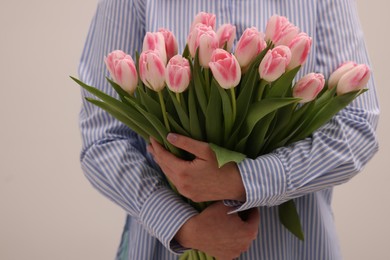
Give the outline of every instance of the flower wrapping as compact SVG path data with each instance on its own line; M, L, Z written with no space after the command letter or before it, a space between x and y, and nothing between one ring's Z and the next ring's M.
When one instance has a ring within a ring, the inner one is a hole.
M275 15L270 18L264 35L254 27L246 29L238 41L235 52L231 52L236 32L234 25L224 24L215 32L215 15L202 12L196 16L191 26L186 47L182 55L177 53L178 48L175 36L168 30L163 28L156 32L148 32L145 36L142 53L136 56L135 63L131 56L119 50L115 50L104 58L111 78L106 78L118 95L118 99L107 94L72 77L79 85L99 99L85 98L90 102L106 111L144 138L147 143L151 136L176 156L191 160L191 155L171 145L167 140L168 133L173 132L210 143L210 147L215 153L220 167L229 162L239 163L246 158L254 158L308 137L361 94L366 91L365 87L370 76L370 71L367 66L349 61L341 65L326 81L323 75L318 73L310 73L299 79L294 79L309 55L312 39L284 17ZM279 205L279 215L281 223L299 239L303 240L304 236L294 202L291 200ZM195 250L187 250L180 259L214 259L206 254ZM183 197L201 212L209 203L195 203ZM174 186L168 180L173 190L177 192Z

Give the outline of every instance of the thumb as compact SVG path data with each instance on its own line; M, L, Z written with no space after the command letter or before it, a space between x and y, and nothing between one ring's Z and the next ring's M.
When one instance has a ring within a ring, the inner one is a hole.
M211 150L208 143L199 141L196 140L182 135L172 133L168 133L167 140L173 145L194 155L199 158L204 159L208 158L210 155Z

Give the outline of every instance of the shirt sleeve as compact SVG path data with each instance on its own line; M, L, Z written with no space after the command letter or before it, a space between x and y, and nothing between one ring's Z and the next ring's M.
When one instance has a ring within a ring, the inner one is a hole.
M87 178L97 190L124 209L127 213L136 218L151 235L159 239L163 245L175 253L183 249L172 240L179 228L191 217L197 214L196 210L186 203L169 188L164 176L146 151L146 144L141 138L127 127L101 109L83 100L80 116L80 126L83 144L81 159L82 168ZM104 79L108 74L104 64L104 56L113 50L120 49L128 53L132 54L142 46L144 31L139 8L131 1L100 1L89 31L80 63L79 70L80 79L90 85L94 86L115 97L114 92ZM86 91L82 90L82 97L92 97Z
M360 171L378 149L378 144L375 132L379 115L379 110L374 83L372 76L368 86L369 90L360 96L347 107L341 111L331 120L308 138L278 149L269 154L261 156L253 160L247 159L238 165L246 191L247 198L245 203L239 205L234 212L258 206L275 206L291 199L332 187L346 182ZM311 55L316 55L316 72L321 72L327 77L342 62L351 60L360 63L369 64L356 6L354 0L322 1L317 1L317 12L316 31L313 41L314 50Z

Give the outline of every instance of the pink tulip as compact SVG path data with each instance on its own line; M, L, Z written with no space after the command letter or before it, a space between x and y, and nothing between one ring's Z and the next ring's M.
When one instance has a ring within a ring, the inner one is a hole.
M216 18L215 14L203 12L199 12L195 17L190 28L190 32L194 29L197 24L203 24L207 26L209 26L214 30L215 28Z
M299 80L295 85L293 89L293 96L297 98L301 98L300 104L301 103L306 103L311 101L314 100L321 91L323 88L325 84L325 80L323 74L309 73Z
M168 61L170 59L178 53L178 43L176 39L176 38L172 32L164 28L160 28L158 32L162 33L163 37L164 37L165 47L167 58Z
M149 50L141 53L139 60L139 74L142 81L146 86L153 90L157 92L161 91L165 86L165 64L161 58L159 53L157 51Z
M199 46L199 61L201 66L207 68L211 58L213 52L218 46L218 39L217 35L213 29L209 26L202 24L197 24L190 34L188 38L188 45L191 56L195 58L196 51Z
M273 82L278 78L285 72L288 65L291 59L291 53L290 49L286 46L280 45L267 52L260 64L259 69L260 78L261 78L269 82Z
M133 94L137 86L138 82L138 77L135 65L133 60L131 56L127 54L120 50L117 50L112 52L104 59L107 67L113 80L123 89L130 94Z
M340 79L337 85L337 94L340 95L350 92L359 90L364 88L367 84L370 78L370 70L368 66L364 64L359 64L345 73Z
M340 79L345 73L349 71L353 68L357 66L357 65L355 62L349 61L340 65L330 76L328 82L328 88L331 89L337 86L338 83Z
M219 27L218 31L216 32L218 37L219 43L219 48L223 48L226 43L227 43L227 49L229 52L232 48L234 39L235 39L236 35L236 27L230 24L223 24L223 25Z
M228 52L223 49L216 49L213 53L209 65L213 75L216 80L222 88L227 89L235 87L239 84L241 77L241 71L240 66L235 56Z
M306 33L300 33L290 42L289 47L291 51L292 57L287 69L289 70L304 64L307 58L310 51L312 40Z
M166 71L165 73L166 81L168 88L172 91L176 93L180 93L187 89L188 86L190 82L191 76L190 65L188 60L180 55L176 55L170 59L167 65Z
M289 22L287 18L283 16L273 15L269 20L266 26L266 30L265 34L266 36L266 40L270 40L276 45L274 46L281 45L286 45L288 46L291 41L297 36L299 32L299 28Z
M164 37L162 33L158 32L147 32L144 38L142 51L146 51L150 50L157 51L159 54L161 58L165 65L167 62L167 54L166 50Z
M234 54L238 61L240 65L243 72L246 71L250 64L255 58L258 54L266 48L266 43L263 34L256 29L255 27L251 27L246 29L242 35L239 40Z

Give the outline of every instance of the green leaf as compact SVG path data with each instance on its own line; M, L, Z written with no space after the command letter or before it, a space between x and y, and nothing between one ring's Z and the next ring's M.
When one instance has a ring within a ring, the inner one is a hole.
M212 143L209 143L210 147L214 152L216 156L218 163L218 167L220 168L226 164L226 163L231 162L239 163L245 159L246 157L246 155L230 150Z
M240 142L246 143L247 139L251 133L256 124L265 116L270 113L284 106L288 105L297 101L299 99L293 98L272 98L268 99L264 99L252 104L252 105L247 115L240 134Z
M272 129L271 124L273 121L275 117L275 111L269 113L256 124L252 132L248 138L246 142L246 146L245 150L248 157L254 159L260 155L260 153L264 148L265 144L266 134Z
M159 103L159 97L158 92L155 91L146 86L144 87L144 91L146 94L157 102Z
M232 104L228 95L224 89L220 87L216 88L218 89L222 102L223 117L224 125L224 140L226 144L227 142L231 137L230 135L233 128L234 123L232 115L233 111L232 108Z
M141 115L133 104L135 104L138 106L137 102L133 96L125 97L128 103L124 103L110 96L96 88L90 86L75 78L70 77L82 87L89 92L102 100L107 105L104 107L110 107L116 111L120 112L123 115L128 117L138 125L142 127L144 130L150 126L145 119L143 115ZM158 140L160 139L155 136L156 135L152 135ZM150 132L152 130L149 130L149 134Z
M304 236L301 225L300 220L295 204L293 200L290 200L278 206L279 212L279 218L281 222L290 232L296 236L299 240L304 241Z
M332 88L334 89L327 89L316 98L314 102L315 106L314 110L316 110L318 108L320 108L327 103L335 96L336 92L336 88Z
M292 140L288 142L291 143L298 141L310 135L315 131L326 123L335 115L341 110L343 109L358 96L368 90L364 89L362 90L356 91L348 93L338 96L336 96L328 102L314 115L310 117L310 118L304 126L302 126L302 131L298 133L298 135L292 138Z
M311 122L316 116L323 107L332 100L335 96L336 88L330 90L328 89L322 91L320 95L314 100L305 104L299 108L295 110L292 116L290 121L288 123L277 136L268 147L267 151L269 152L275 149L305 138L313 132L308 133L308 127L310 127Z
M197 106L195 94L194 85L190 85L188 100L189 119L190 121L190 131L191 137L197 140L204 140L203 137L202 131L200 126L201 122L199 120Z
M154 126L154 127L160 135L163 140L161 144L165 145L166 148L175 155L180 157L183 153L177 148L170 143L168 142L166 138L169 132L168 131L165 127L164 123L162 122L154 115L145 110L141 107L133 100L127 98L127 99L150 123L150 124Z
M88 98L86 98L87 101L101 108L123 123L138 134L144 138L146 142L149 142L149 136L152 136L158 139L159 137L156 131L152 128L150 128L146 126L141 126L134 120L125 115L121 112L117 110L113 107L99 100Z
M291 120L294 112L296 108L298 101L295 103L293 103L281 108L277 111L276 118L276 122L277 122L274 130L273 131L273 135L278 135L280 131L281 131L286 128L288 124Z
M180 94L180 103L185 114L188 116L188 91L186 91Z
M162 113L160 104L143 90L138 88L137 93L140 97L141 103L142 104L141 106L143 107L149 112L155 115L158 119L162 121L163 119L163 115ZM137 103L140 105L138 102Z
M190 135L181 125L177 123L173 117L169 114L167 114L168 120L172 128L173 132L177 133L181 135L187 136L191 136Z
M183 52L182 56L186 58L190 56L189 47L188 49L188 44L186 44L186 45Z
M102 100L104 102L93 101L90 99L87 101L92 102L96 105L101 107L112 115L119 120L123 122L125 116L134 123L132 124L127 121L126 125L131 126L133 130L140 133L144 138L146 134L139 131L139 128L155 138L159 141L163 140L164 136L160 136L158 132L145 118L138 110L133 104L137 104L135 98L131 96L124 98L127 100L127 104L120 101L106 94L98 89L88 85L79 80L75 78L70 77L82 87L89 92Z
M190 132L190 125L189 118L186 112L183 108L182 104L179 104L179 103L174 93L170 91L168 91L170 97L180 121L182 127L185 131ZM181 102L183 102L183 99L181 99ZM182 96L181 94L180 97Z
M210 97L205 117L206 123L205 121L205 126L207 138L207 141L220 145L222 144L224 135L223 136L222 118L223 114L221 110L222 110L222 103L221 98L219 92L217 88L220 88L215 80L213 80L213 85L212 83Z
M127 105L123 103L115 98L114 98L107 94L94 87L90 86L79 80L77 78L71 77L71 78L83 88L89 92L97 97L98 97L107 103L112 104L117 104L121 106L125 106ZM129 96L128 98L134 98L130 96Z
M290 117L288 122L276 132L271 136L271 140L269 140L269 145L267 146L265 151L268 152L285 145L288 140L298 132L303 124L303 122L309 118L307 115L312 109L314 105L314 101L307 103L297 109L293 110L289 116ZM288 107L290 106L285 106Z
M283 138L283 133L284 131L288 131L289 123L291 122L298 103L298 101L295 103L293 103L283 107L277 110L273 123L274 123L273 128L269 130L266 139L265 137L265 142L263 146L263 151L272 151L273 149L273 145L279 141Z
M110 78L106 77L106 79L114 89L117 93L123 102L125 102L124 96L125 97L130 97L130 94L124 90L123 91L122 87L112 80Z
M268 91L267 97L284 97L289 89L292 85L292 82L299 70L301 66L299 66L285 73L278 79L274 82L273 82L269 92Z
M237 98L236 107L236 114L237 116L233 126L233 132L227 144L227 147L233 147L237 140L243 123L244 123L246 117L253 98L254 88L259 80L259 74L254 72L250 72L247 81L248 83L240 87L241 89L240 93Z
M271 46L272 45L268 45L254 60L251 64L248 70L242 77L239 87L237 87L237 92L236 111L236 115L238 115L235 120L233 127L233 131L226 145L228 147L234 147L235 144L238 138L238 135L248 112L249 107L253 102L256 98L254 94L255 88L258 85L260 78L258 71L258 67L261 61Z
M194 87L197 99L202 112L203 112L204 116L206 113L208 101L205 90L206 85L204 80L202 70L201 72L201 67L199 63L198 50L197 50L194 62L192 73L194 81Z

